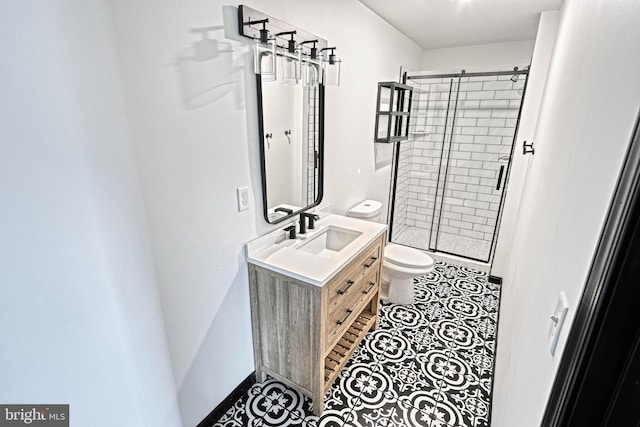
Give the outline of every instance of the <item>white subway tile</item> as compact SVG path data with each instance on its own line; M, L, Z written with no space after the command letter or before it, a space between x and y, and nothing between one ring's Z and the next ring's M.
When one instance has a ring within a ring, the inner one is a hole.
M477 209L475 213L475 215L487 218L487 219L491 218L495 218L497 214L497 212L498 211Z
M467 185L467 191L453 191L453 197L462 200L476 200L478 195L476 191L472 190L469 190L468 186L469 187L473 185Z
M458 206L452 206L451 211L457 213L471 215L475 215L475 209L470 207ZM475 204L475 201L471 201L469 202L474 202Z
M452 219L453 220L449 220L449 224L456 227L460 229L466 229L471 230L473 227L473 223L472 223L465 221L456 220Z
M510 128L490 127L488 133L490 134L488 135L505 136L513 136L514 132L514 128Z
M462 206L463 204L463 199L461 199L450 197L445 197L444 199L444 203L446 204Z
M466 118L462 117L464 118L456 118L455 122L455 126L472 127L476 127L474 126L479 125L479 120L475 118Z
M473 184L477 185L480 183L480 179L476 177L462 176L456 175L452 177L455 182L457 182L467 184Z
M496 108L508 108L511 101L507 100L481 100L480 103L481 108L491 109Z
M456 166L459 167L474 168L479 169L483 168L483 162L470 160L456 160Z
M464 117L487 118L491 117L491 110L467 109L469 110L461 110L461 114L462 113Z
M450 212L443 212L441 216L443 218L445 218L451 220L460 220L462 219L462 215L460 213Z
M472 199L479 199L478 195L483 194L489 194L493 193L493 189L490 187L488 187L480 185L467 185L467 191L472 192L477 196Z
M517 118L518 116L518 109L504 109L502 110L496 110L492 111L491 116L491 117L496 118Z
M471 153L471 156L472 160L483 161L497 161L499 156L497 154L493 153L479 153L473 152L475 153Z
M449 178L447 184L446 183L446 188L453 191L466 191L466 184L457 182L452 182L451 178Z
M490 178L481 178L481 180L480 185L494 188L494 190L497 185L497 176ZM497 171L496 174L494 175L497 175Z
M483 88L483 83L481 82L463 82L465 83L460 83L459 88L460 86L460 91L481 91Z
M471 158L471 154L473 153L461 151L453 151L455 152L451 152L450 157L451 159L464 160L470 160Z
M486 178L496 178L497 176L497 172L496 170L486 169L470 169L469 174L470 176Z
M505 154L509 154L512 148L508 145L487 145L486 148L486 152L488 153Z
M505 119L497 118L492 118L488 119L478 119L477 125L480 126L503 127L504 127L506 122L506 120Z
M486 136L476 136L474 141L475 143L484 144L492 144L494 145L503 143L503 138L499 136L488 135Z
M505 90L503 91L496 91L495 94L495 99L501 99L518 100L518 103L521 98L521 94L519 94L517 90Z
M480 240L484 240L484 236L483 233L478 232L470 230L466 230L462 229L464 230L460 230L460 235L463 236L472 238Z
M448 173L450 174L457 175L462 175L466 176L469 175L469 168L455 167L451 166L453 167L449 167Z
M495 96L495 91L487 91L483 90L481 91L477 91L467 92L467 100L493 100Z
M515 108L519 109L520 107L521 99L516 99L518 100L510 100L509 103L509 108Z
M513 83L509 80L501 80L499 81L485 82L483 88L483 89L488 90L508 90L512 89Z
M464 202L464 206L466 207L484 209L488 209L490 205L487 201L466 200ZM479 198L484 197L483 193L478 195Z
M485 145L481 144L476 144L470 143L472 144L460 144L459 149L460 151L465 152L485 152Z
M463 220L467 222L486 225L487 219L488 218L469 215L463 214Z
M500 192L496 193L494 192L491 194L478 194L478 200L484 202L495 203L499 202L500 198Z
M481 101L477 100L472 101L466 100L467 101L462 101L458 102L458 108L461 109L476 109L480 108L480 102Z
M440 227L440 231L443 232L451 233L457 235L459 234L460 230L461 229L453 227L446 225L448 226L442 226Z

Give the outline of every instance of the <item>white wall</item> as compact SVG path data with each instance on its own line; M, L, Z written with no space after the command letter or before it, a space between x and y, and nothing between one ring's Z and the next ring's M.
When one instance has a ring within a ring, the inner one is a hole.
M633 0L566 0L535 134L536 153L532 161L517 221L517 232L512 247L508 271L503 287L497 350L492 425L525 427L539 425L581 293L640 105L640 82L633 72L640 67L638 48L640 44L640 3ZM550 357L546 334L550 325L549 316L561 291L566 291L570 307L555 356Z
M517 66L522 67L530 64L535 41L531 40L519 41L449 48L424 50L422 57L421 71L458 72L463 69L467 71L485 71L510 70Z
M306 148L303 139L303 120L308 121L307 117L303 117L303 88L301 84L295 85L282 85L279 80L272 82L263 82L262 87L264 133L273 135L266 145L265 153L267 169L266 173L269 186L268 203L270 208L283 204L298 206L306 206L306 197L302 200L302 174L307 174L306 163L303 171L302 164L303 154L306 161L307 153L303 153L303 144ZM286 129L292 132L288 138L285 134Z
M0 402L24 404L69 403L72 426L181 426L180 418L149 247L145 216L120 94L108 9L104 1L1 1L0 43L2 76L0 82L0 293Z
M523 103L517 136L505 194L504 206L498 230L498 237L493 260L491 266L491 274L498 277L505 277L508 269L514 236L518 231L516 224L522 196L527 190L527 177L535 154L522 155L522 147L524 142L535 143L535 131L554 47L560 22L561 11L546 11L541 14L537 34L530 72L527 81L527 89Z
M196 425L254 369L249 307L247 267L243 252L243 243L270 229L262 220L255 83L251 55L246 41L233 41L237 36L237 10L222 0L185 2L173 1L122 0L111 2L127 106L141 178L174 373L179 392L184 425ZM257 0L243 3L329 40L342 58L342 86L326 89L326 157L325 199L339 213L367 197L387 200L390 168L375 169L373 134L377 82L397 79L401 64L417 67L422 51L356 0L316 0L290 1ZM199 27L218 27L209 34L226 46L217 60L192 61L193 45L201 37L190 30ZM250 211L236 212L236 187L251 185L254 203ZM204 94L192 103L194 92Z

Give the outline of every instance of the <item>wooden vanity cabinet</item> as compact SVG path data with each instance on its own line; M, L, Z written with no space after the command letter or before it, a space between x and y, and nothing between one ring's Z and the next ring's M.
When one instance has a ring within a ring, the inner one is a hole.
M324 394L332 384L366 333L377 326L382 258L385 239L383 234L358 253L356 257L322 287L313 285L253 264L249 264L251 302L255 362L258 381L264 381L267 374L300 391L313 399L314 414L321 415L324 404Z

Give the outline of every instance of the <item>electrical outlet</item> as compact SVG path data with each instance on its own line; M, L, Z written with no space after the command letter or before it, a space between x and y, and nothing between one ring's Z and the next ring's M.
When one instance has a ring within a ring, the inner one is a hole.
M250 208L249 194L249 190L248 187L241 187L237 188L237 195L238 211L242 211L246 210Z
M559 297L556 303L555 309L553 313L550 317L551 321L550 330L549 328L548 336L550 348L550 352L553 357L557 344L558 338L566 316L568 311L568 305L565 293L561 292Z

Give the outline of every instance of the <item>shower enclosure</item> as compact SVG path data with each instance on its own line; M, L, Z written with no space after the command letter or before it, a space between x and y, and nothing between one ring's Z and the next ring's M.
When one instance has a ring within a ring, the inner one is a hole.
M491 262L495 244L525 89L529 70L509 71L436 75L406 73L406 83L414 88L409 140L396 146L390 229L391 242L426 250L454 255L482 262Z

